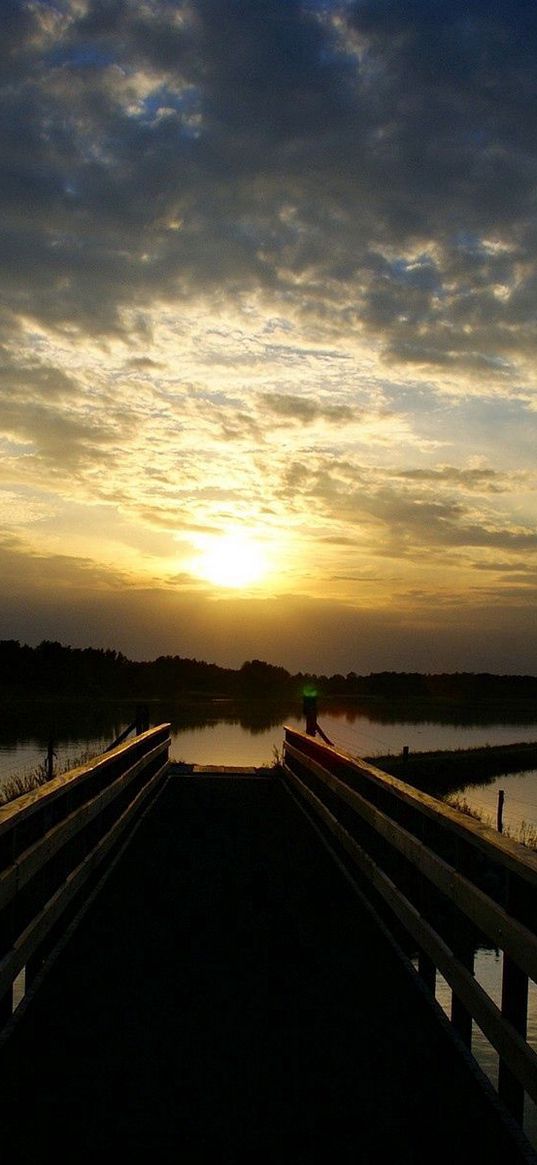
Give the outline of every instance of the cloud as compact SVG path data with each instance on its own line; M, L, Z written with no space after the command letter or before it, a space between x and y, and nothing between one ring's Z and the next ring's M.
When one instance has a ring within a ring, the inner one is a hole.
M129 586L128 576L121 571L114 572L87 558L79 558L66 554L35 554L22 538L0 531L0 566L5 587L8 605L24 609L31 596L37 597L41 593L44 603L51 594L69 595L69 601L75 605L77 593L88 593L96 591L120 590L124 592Z
M219 0L144 5L128 0L121 4L67 4L59 11L23 5L4 19L11 57L18 64L3 92L0 135L6 165L2 207L7 225L2 257L13 308L60 328L74 322L90 332L122 333L122 308L181 298L261 289L267 298L316 319L319 328L340 333L363 326L380 337L392 359L505 375L516 358L517 339L529 346L536 274L533 211L536 107L531 46L537 42L537 17L530 5L449 5L361 3L340 8L283 0L234 6Z
M509 579L495 561L518 562L535 551L535 357L537 102L534 81L537 9L527 1L432 4L425 0L267 1L180 0L67 0L55 6L23 0L0 9L0 148L3 156L0 327L0 475L9 499L27 497L33 537L24 550L33 564L48 535L76 589L94 556L97 570L161 585L167 569L179 580L196 533L251 527L280 551L282 588L360 600L369 581L382 578L388 557L403 565L384 581L383 602L400 586L415 595L456 575L463 591L476 578ZM103 517L101 558L90 508ZM128 544L136 547L137 561L122 557ZM68 547L80 573L67 570ZM66 499L80 507L76 521Z
M103 462L106 448L117 440L118 433L112 426L94 419L78 419L48 405L34 403L23 409L0 405L0 423L5 432L29 441L36 447L39 457L45 462L63 462L66 467L88 459L94 463L96 456Z
M430 468L413 468L394 470L392 474L394 478L400 478L403 482L420 483L437 487L450 487L478 493L496 493L511 492L526 481L531 489L534 483L529 475L500 473L490 467L474 468L457 467L450 465L444 465Z
M379 470L351 461L318 456L307 465L298 461L288 466L286 473L287 490L294 496L299 494L320 506L327 519L335 524L349 523L360 527L359 541L365 541L382 556L410 556L424 549L432 561L437 548L478 547L532 552L537 550L537 536L534 524L502 524L495 512L487 507L476 510L471 496L477 492L485 497L517 489L517 485L503 474L487 469L460 469L448 466L433 469ZM343 541L349 536L342 531ZM530 487L535 485L530 477Z
M294 419L297 423L308 424L320 419L332 424L340 424L357 419L359 413L348 405L323 403L289 394L275 393L265 395L262 402L265 410L288 421Z

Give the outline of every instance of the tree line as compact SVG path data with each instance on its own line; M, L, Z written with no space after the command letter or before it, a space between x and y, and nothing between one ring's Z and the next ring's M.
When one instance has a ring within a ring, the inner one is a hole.
M299 698L306 687L315 689L320 696L348 696L386 700L470 700L535 699L537 695L537 677L480 673L427 674L389 671L360 675L355 672L327 676L301 672L292 674L285 668L258 659L246 660L239 669L224 668L216 664L175 655L160 656L153 661L135 661L112 649L76 648L45 639L36 648L12 639L0 642L0 689L5 699L53 696L80 698L109 697L182 699L186 697L241 698L250 697Z

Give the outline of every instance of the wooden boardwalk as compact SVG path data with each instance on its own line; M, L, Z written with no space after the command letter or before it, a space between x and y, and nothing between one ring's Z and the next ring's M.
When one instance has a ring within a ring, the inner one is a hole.
M435 1161L514 1163L528 1158L453 1046L444 1029L310 823L281 781L226 773L170 777L119 861L23 1011L0 1050L1 1165L30 1165L51 1159L93 1163L106 1153L117 1160L163 1162L342 1162L411 1165Z

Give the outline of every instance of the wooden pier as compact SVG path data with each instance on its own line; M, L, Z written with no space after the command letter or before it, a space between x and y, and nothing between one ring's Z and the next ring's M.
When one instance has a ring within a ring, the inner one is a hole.
M68 1159L78 1165L108 1154L131 1161L177 1162L224 1161L399 1163L536 1161L508 1108L519 1112L521 1092L533 1090L534 1055L522 1036L521 1002L536 952L528 917L534 869L503 838L491 856L489 831L473 825L468 838L454 811L436 811L434 801L302 734L287 730L283 773L221 770L188 772L167 765L168 725L161 726L0 810L1 987L4 1030L0 1046L1 1165ZM485 1005L468 968L476 910L484 933L495 927L508 953L505 1016ZM468 1015L476 1005L502 1049L503 1101L497 1101L468 1054ZM431 997L435 961L455 982L454 1032ZM469 925L453 927L453 915L435 894L464 914ZM455 836L458 864L451 867L445 843ZM509 906L500 901L508 891L496 868L509 869ZM414 973L408 955L420 953L421 978Z

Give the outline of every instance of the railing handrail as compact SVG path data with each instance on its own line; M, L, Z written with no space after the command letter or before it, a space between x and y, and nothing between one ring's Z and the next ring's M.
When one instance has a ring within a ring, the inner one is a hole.
M408 860L417 866L426 877L460 909L467 913L473 923L495 943L516 959L528 974L537 981L537 935L517 920L512 918L496 901L415 837L413 833L406 829L376 807L370 805L362 795L310 758L311 770L334 791ZM302 754L290 745L287 751L299 759Z
M427 793L376 767L369 762L354 756L335 746L329 747L293 727L284 726L285 735L327 751L345 765L355 769L360 776L370 779L376 785L392 792L394 796L431 818L440 822L448 829L482 850L495 861L513 871L537 889L537 855L519 843L498 832L492 827L468 815Z
M128 753L141 744L169 729L171 725L163 723L148 730L129 741L123 743L63 773L57 775L36 788L27 792L0 806L0 837L7 830L33 813L42 809L45 802L50 802L96 774L109 768L122 753Z
M0 835L0 1025L11 1018L13 1003L13 985L20 972L25 968L27 985L35 979L64 933L66 925L82 907L88 893L110 867L110 859L118 854L152 796L157 793L167 775L170 724L165 723L149 730L130 741L54 779L45 786L10 803L3 808Z
M377 897L411 936L419 951L419 972L433 994L437 968L452 988L452 1022L467 1046L471 1046L473 1018L500 1055L499 1093L518 1121L522 1122L524 1090L537 1102L537 1055L526 1039L528 976L537 982L537 937L534 904L536 884L537 855L523 853L522 847L478 822L464 818L457 810L366 763L295 729L285 727L283 772L332 834ZM501 1010L473 977L473 935L486 934L504 953ZM456 921L430 908L430 894L440 894ZM476 848L493 882L484 886L474 867ZM448 844L449 862L443 857L445 831L455 835L456 845ZM337 815L342 802L353 814L348 820ZM322 798L329 789L328 803ZM459 838L467 844L459 848Z
M23 887L60 848L66 841L71 840L109 805L138 774L142 768L168 750L166 741L161 741L134 764L103 789L88 799L84 804L62 818L41 835L18 856L7 870L0 871L0 909L7 905Z

